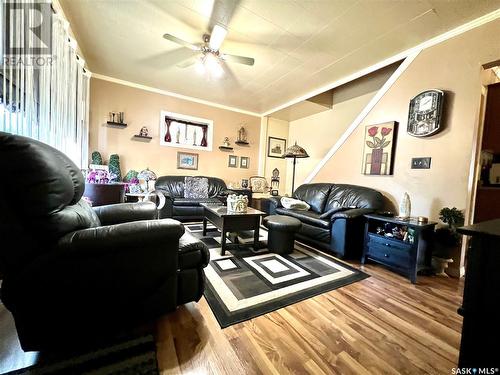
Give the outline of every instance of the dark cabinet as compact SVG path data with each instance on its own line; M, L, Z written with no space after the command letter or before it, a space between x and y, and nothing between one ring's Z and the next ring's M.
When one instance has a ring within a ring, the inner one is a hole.
M458 311L463 317L462 335L460 348L459 363L459 368L498 368L500 364L500 353L498 342L500 335L500 316L499 312L500 304L500 218L466 227L459 228L457 232L472 236L470 249L467 254L466 272L462 307Z
M431 245L436 222L420 223L413 219L404 220L393 217L387 217L373 214L365 215L366 220L365 231L365 240L362 259L362 265L368 260L370 260L380 263L397 272L408 276L412 283L416 283L418 272L425 269L430 269L431 263ZM393 229L404 229L406 234L406 238L398 238L387 235L388 228Z

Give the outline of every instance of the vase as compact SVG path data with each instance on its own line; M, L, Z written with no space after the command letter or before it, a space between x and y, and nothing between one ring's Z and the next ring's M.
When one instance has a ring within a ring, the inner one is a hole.
M379 175L381 174L381 170L383 153L383 149L381 148L374 148L373 150L372 148L371 161L370 174L375 175Z
M411 201L409 195L405 192L399 206L399 216L402 218L409 218L411 214Z
M171 138L170 129L171 121L169 119L165 118L166 127L166 131L165 138L164 137L165 142L171 142Z
M200 146L205 147L207 147L207 127L203 127L202 129L203 133L202 139L200 145Z

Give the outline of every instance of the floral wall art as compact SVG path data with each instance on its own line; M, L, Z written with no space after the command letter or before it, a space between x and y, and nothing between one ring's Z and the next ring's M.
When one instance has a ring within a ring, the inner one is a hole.
M362 173L369 175L392 175L392 170L395 146L397 127L397 122L388 122L376 125L369 125L365 127Z

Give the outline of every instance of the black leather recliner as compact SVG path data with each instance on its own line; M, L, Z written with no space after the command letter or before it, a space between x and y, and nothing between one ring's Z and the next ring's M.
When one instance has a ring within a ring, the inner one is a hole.
M371 213L383 208L384 202L382 194L374 189L356 185L323 183L315 183L300 185L293 194L293 198L307 202L312 207L307 211L287 209L282 206L279 197L268 198L265 203L265 210L270 214L288 215L299 219L302 223L302 227L296 235L297 239L311 243L325 250L333 252L338 256L344 258L360 258L363 242L364 214Z
M92 208L81 198L84 190L84 178L77 166L64 154L43 143L27 138L0 132L0 168L5 179L0 185L0 274L3 278L0 298L13 315L23 350L45 350L67 346L71 343L94 342L173 310L180 304L199 300L204 290L203 268L209 263L207 247L184 232L183 224L171 219L156 220L156 206L151 203L121 204Z
M232 191L227 189L225 182L222 179L214 177L205 177L208 179L208 198L201 198L197 199L189 198L184 198L184 186L185 176L163 176L158 178L155 185L155 189L160 192L165 196L166 200L165 204L159 213L159 218L173 218L177 220L186 221L202 220L204 216L204 210L200 203L222 203ZM199 177L204 177L206 176L196 176Z

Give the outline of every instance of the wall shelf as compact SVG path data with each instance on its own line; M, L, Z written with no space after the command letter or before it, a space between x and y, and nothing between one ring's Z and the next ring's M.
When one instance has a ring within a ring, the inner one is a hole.
M133 139L139 139L150 140L153 138L150 136L143 136L139 135L135 135L134 134Z
M219 146L219 150L224 151L233 151L233 147L221 146Z
M123 127L121 128L127 127L127 124L126 123L122 123L110 121L107 121L107 125L109 125L115 127Z
M235 141L235 144L242 146L248 146L249 144L249 142L245 141Z

